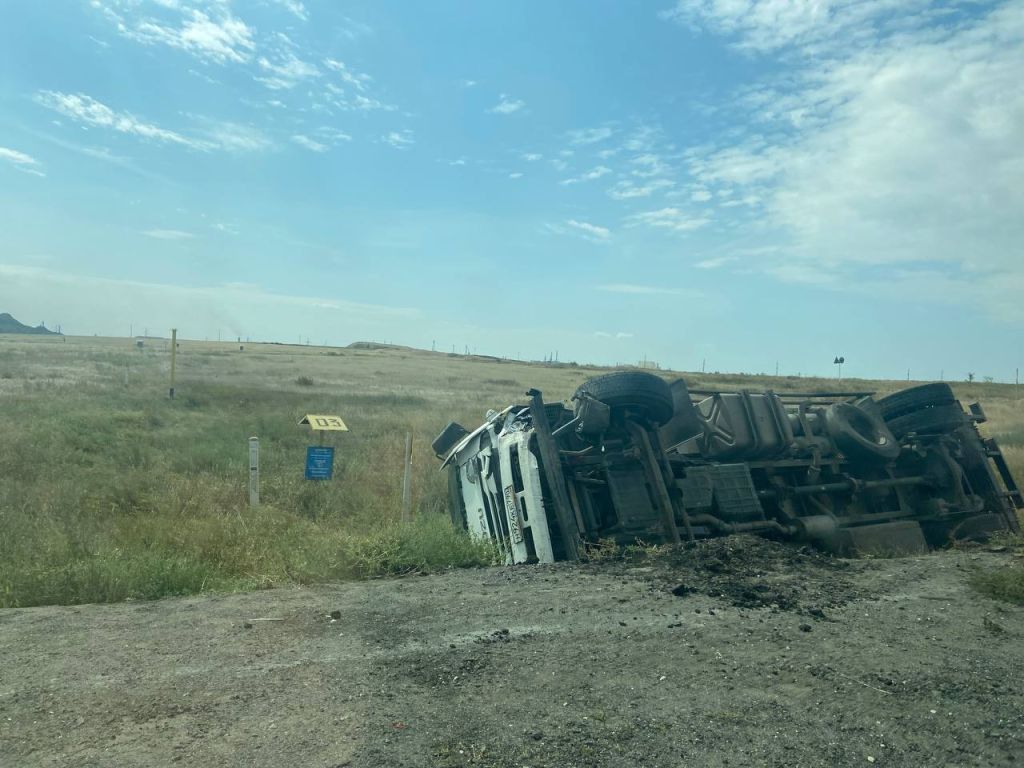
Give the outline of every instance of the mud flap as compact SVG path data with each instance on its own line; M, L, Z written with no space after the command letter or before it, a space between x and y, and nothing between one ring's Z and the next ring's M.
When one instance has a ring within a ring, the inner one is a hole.
M919 523L915 521L894 522L840 529L835 536L836 552L845 555L864 555L887 556L925 554L930 551Z

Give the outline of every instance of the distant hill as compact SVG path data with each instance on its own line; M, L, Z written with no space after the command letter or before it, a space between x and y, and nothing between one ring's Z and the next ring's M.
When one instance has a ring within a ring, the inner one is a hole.
M49 330L42 325L32 327L21 323L8 313L0 313L0 333L34 334L39 335L59 335L55 332Z

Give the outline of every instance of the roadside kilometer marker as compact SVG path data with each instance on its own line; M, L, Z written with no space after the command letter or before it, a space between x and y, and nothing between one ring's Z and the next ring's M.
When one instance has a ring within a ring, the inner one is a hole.
M332 480L335 447L324 445L326 432L346 432L350 430L340 416L325 414L307 414L300 420L299 425L308 425L311 430L319 433L319 446L307 446L304 476L306 480Z

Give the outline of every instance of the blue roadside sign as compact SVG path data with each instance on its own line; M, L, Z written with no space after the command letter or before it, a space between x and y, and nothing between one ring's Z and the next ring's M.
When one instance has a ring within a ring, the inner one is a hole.
M328 480L332 478L334 453L334 447L316 446L308 446L307 451L305 470L305 478L312 480Z

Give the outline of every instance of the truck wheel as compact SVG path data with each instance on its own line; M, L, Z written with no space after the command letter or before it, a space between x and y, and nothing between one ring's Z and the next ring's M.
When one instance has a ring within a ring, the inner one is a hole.
M672 418L674 411L673 399L669 386L665 380L649 372L618 372L596 377L585 382L575 391L574 400L585 393L614 409L628 409L642 413L655 425L663 425Z
M456 422L450 422L432 443L431 447L437 457L443 457L468 433L466 429Z
M887 421L930 407L949 405L957 402L950 385L941 381L909 388L879 399L876 401L881 411L883 418Z
M888 425L894 435L899 439L911 432L926 435L945 434L953 431L966 423L966 417L960 406L955 403L925 408L887 421Z
M883 421L863 410L849 403L833 403L825 413L825 422L827 431L844 455L852 459L892 460L900 454L901 446L893 434Z

